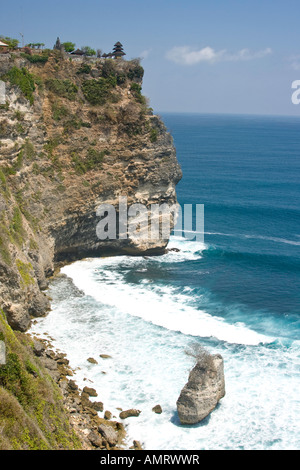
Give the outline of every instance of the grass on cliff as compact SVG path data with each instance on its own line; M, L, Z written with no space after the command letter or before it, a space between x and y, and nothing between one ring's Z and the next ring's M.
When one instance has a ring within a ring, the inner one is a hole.
M10 253L8 240L10 235L8 230L1 220L0 225L0 256L4 262L8 265L12 264L11 263L11 255Z
M21 68L21 69L15 66L14 65L7 73L0 78L5 81L9 81L13 85L18 86L24 95L29 101L32 106L34 100L35 82L34 77L25 67Z
M6 197L9 197L10 193L9 187L7 182L5 174L1 168L0 169L0 190L2 194Z
M80 443L69 423L62 404L62 398L58 387L48 375L32 352L32 344L27 335L13 331L7 323L4 312L0 308L0 339L4 340L6 347L6 365L0 365L0 450L31 450L80 449Z
M18 260L17 258L16 263L19 273L21 277L21 284L23 288L28 286L29 285L34 283L33 270L31 263L26 263L22 262L19 258Z
M44 64L48 61L51 51L47 50L43 50L41 54L37 54L21 53L21 57L25 58L26 59L30 62L34 64Z
M86 155L82 158L75 152L71 152L71 157L75 171L78 175L82 175L91 170L96 169L101 169L103 160L105 156L109 154L109 150L105 149L100 151L90 147L87 151Z
M98 80L94 79L84 80L82 84L82 90L85 97L90 104L95 105L103 105L107 102L117 102L119 98L117 94L113 92L113 91L117 84L117 80L115 76L110 76L107 78L100 77Z
M23 226L22 215L20 210L18 206L15 206L13 210L12 217L10 221L9 228L9 232L11 237L11 241L16 243L17 245L21 246L22 243L25 235L25 230Z
M66 98L71 101L75 100L78 92L78 88L71 80L67 79L64 80L60 79L53 78L49 78L45 83L47 88L51 91L54 95Z
M22 219L22 215L18 206L15 206L11 214L10 215L3 210L0 213L0 256L7 265L11 265L11 256L9 246L10 243L20 246L22 243L25 235L25 231L23 225Z

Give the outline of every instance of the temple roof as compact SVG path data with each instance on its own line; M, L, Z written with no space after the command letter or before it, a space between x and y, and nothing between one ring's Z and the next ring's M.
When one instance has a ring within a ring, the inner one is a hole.
M72 51L71 54L78 55L84 55L84 52L82 50L78 49L76 51Z

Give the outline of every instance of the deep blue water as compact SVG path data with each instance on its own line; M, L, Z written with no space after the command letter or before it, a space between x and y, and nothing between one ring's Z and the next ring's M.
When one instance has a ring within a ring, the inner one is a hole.
M191 285L197 276L201 288L205 288L226 307L232 304L239 304L250 312L254 309L263 311L265 316L276 317L289 337L291 331L299 340L300 293L300 118L211 115L163 114L164 122L172 134L184 176L176 188L179 204L204 204L205 218L205 242L208 246L200 262L189 263L185 268L183 278L191 277Z
M45 336L45 332L53 338L54 346L67 353L71 366L76 369L75 379L82 389L88 382L97 390L104 407L118 416L118 408L137 408L142 411L138 418L127 419L128 448L136 438L147 449L179 450L250 449L300 449L300 190L300 119L273 117L163 114L163 120L173 136L183 176L177 187L179 204L204 204L204 242L190 241L175 234L171 239L170 246L181 250L156 257L135 257L125 256L78 261L61 269L68 278L60 277L53 281L49 293L52 299L52 310L48 316L37 320L32 329L34 334ZM224 362L226 395L207 419L195 426L181 426L177 416L176 401L194 363L190 352L200 347L222 355ZM159 402L164 412L157 416L151 408ZM108 363L98 358L101 352L112 356ZM98 360L97 366L86 361L91 355Z

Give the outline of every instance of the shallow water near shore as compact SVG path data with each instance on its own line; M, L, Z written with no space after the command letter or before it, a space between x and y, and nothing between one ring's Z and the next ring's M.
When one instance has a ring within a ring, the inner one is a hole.
M126 419L129 447L134 439L139 440L145 449L180 450L237 449L300 449L300 298L300 230L299 159L300 139L298 129L300 121L288 118L164 115L164 121L172 132L184 176L177 189L179 203L205 204L205 230L204 243L191 241L173 234L168 247L180 249L158 257L119 257L81 260L62 268L63 274L52 281L49 290L52 301L52 311L32 326L31 333L53 338L53 346L66 353L75 372L74 379L81 388L88 384L96 389L104 407L119 419L119 409L137 408L142 411L139 416ZM212 353L220 353L224 360L226 395L207 419L195 426L180 426L176 410L176 401L195 362L190 354L199 344ZM151 409L159 403L163 414L155 414ZM94 357L98 363L93 365L86 360ZM101 358L99 354L109 354L110 358Z

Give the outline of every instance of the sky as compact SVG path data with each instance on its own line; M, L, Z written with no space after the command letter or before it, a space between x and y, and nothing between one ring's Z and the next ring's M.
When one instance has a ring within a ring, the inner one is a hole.
M292 103L292 83L300 78L300 0L105 0L26 0L14 0L13 4L1 1L0 35L18 38L22 44L22 32L25 43L42 42L51 49L59 36L61 42L72 41L78 47L89 46L109 53L118 40L123 44L127 59L140 57L145 71L142 93L147 96L151 107L158 113L171 112L282 115L300 116L300 104Z

